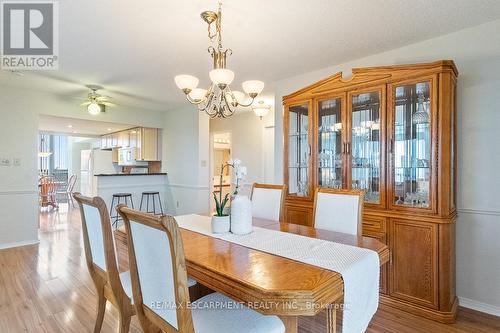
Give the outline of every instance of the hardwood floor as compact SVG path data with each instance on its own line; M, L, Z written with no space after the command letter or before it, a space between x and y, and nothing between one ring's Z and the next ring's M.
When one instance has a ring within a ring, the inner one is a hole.
M96 295L85 262L78 211L63 204L58 212L43 212L40 216L40 244L4 250L0 250L0 333L21 332L92 332L96 315ZM500 318L460 308L457 323L450 326L423 319L387 306L380 306L379 310L372 321L367 332L374 333L438 332L449 333L485 333L500 332ZM321 314L313 318L299 318L299 332L304 333L325 332L325 316ZM117 332L118 328L117 312L108 302L102 332ZM126 269L127 264L123 249L119 248L120 268ZM141 332L137 319L133 318L130 332Z

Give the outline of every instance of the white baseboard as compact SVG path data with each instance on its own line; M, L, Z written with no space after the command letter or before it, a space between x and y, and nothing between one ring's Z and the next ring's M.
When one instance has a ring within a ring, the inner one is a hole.
M16 242L10 243L0 244L0 250L18 247L37 244L39 243L39 240L31 240L29 241Z
M499 306L495 306L470 299L462 297L458 297L459 299L459 305L463 307L467 308L481 312L500 317L500 308Z

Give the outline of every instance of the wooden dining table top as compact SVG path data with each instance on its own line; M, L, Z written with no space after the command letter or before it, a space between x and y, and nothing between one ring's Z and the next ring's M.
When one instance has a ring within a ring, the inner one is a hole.
M181 228L187 269L188 274L202 284L213 290L223 293L234 299L245 303L261 313L285 316L315 315L329 305L339 302L343 296L343 280L339 273L286 258L264 252ZM253 218L253 226L290 233L369 249L378 252L381 266L389 261L389 250L386 245L375 239L366 237L349 235L305 226Z

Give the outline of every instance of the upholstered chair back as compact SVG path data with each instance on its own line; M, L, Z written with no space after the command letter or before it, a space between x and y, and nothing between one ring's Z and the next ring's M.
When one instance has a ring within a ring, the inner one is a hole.
M364 192L359 190L345 190L323 189L318 189L315 196L314 211L314 227L316 228L354 235L361 235L362 217L362 213L364 196Z
M186 305L189 301L189 295L184 255L181 237L176 221L172 216L155 216L130 209L123 205L119 205L117 209L123 218L127 233L128 241L130 266L134 301L139 318L142 322L147 321L152 322L170 332L192 332L192 314Z
M283 206L283 200L285 192L285 185L276 185L262 184L254 183L252 190L252 194L251 198L252 202L252 213L253 217L277 221L281 221Z
M116 252L116 246L108 211L105 203L103 199L99 197L87 197L76 192L73 196L79 205L82 224L82 231L87 265L94 280L98 278L108 281L113 289L117 294L122 294L123 290L120 280Z

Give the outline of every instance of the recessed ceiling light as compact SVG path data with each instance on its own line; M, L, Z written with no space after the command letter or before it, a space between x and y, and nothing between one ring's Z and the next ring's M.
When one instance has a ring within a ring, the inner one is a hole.
M74 127L70 124L66 127L70 128Z
M107 128L107 131L111 131L112 129L111 128Z

